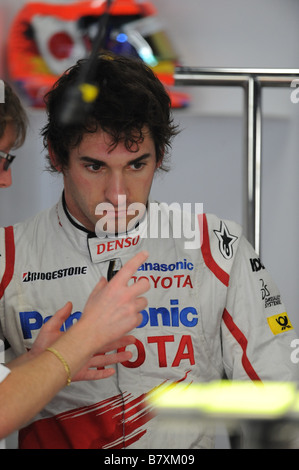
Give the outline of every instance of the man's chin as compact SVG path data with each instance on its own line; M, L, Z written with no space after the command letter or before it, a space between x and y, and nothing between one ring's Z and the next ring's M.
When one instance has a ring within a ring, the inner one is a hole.
M120 220L119 218L116 220L112 218L110 220L105 217L105 222L100 220L96 224L96 228L95 233L96 231L97 236L101 237L101 238L106 236L109 237L116 237L120 236L125 235L130 231L135 228L136 225L132 219L127 219Z

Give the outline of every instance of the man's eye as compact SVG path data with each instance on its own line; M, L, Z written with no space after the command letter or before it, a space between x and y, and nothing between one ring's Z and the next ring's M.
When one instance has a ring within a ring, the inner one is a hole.
M142 169L145 165L145 163L143 162L136 162L134 163L133 163L129 166L135 170L139 170Z
M85 167L87 168L91 171L95 172L100 170L103 166L102 164L92 163L94 164L90 164Z

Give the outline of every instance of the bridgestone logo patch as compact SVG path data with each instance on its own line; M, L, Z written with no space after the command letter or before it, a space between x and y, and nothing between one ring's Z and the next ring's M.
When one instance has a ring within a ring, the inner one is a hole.
M22 282L44 281L48 281L52 280L59 279L66 277L80 275L85 275L87 272L87 266L72 267L65 268L53 271L45 272L30 272L30 271L23 273L23 277Z

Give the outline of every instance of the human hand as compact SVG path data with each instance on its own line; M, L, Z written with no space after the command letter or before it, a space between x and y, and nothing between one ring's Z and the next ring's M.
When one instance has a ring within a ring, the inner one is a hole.
M91 380L97 380L110 377L115 373L115 367L106 367L108 366L123 362L131 359L132 355L131 351L124 351L120 352L116 351L120 348L123 348L130 344L134 344L136 340L135 336L129 335L121 338L111 343L99 353L95 354L76 375L72 378L72 382L76 381ZM107 352L108 354L104 354Z
M119 272L108 282L103 277L96 285L88 299L83 312L80 322L83 328L83 321L87 330L89 341L93 343L96 352L97 345L106 345L137 327L142 322L142 316L139 312L147 306L147 299L141 295L149 290L150 287L148 279L143 279L131 285L127 285L131 278L138 268L148 258L148 253L144 251L137 254L123 266Z
M59 338L64 334L61 330L63 324L72 313L72 302L68 302L60 309L45 323L43 325L41 329L28 354L30 358L38 355L44 351L54 343Z
M106 367L114 364L123 362L131 359L132 355L131 351L125 351L117 352L117 349L125 347L135 342L135 336L129 335L121 338L109 344L105 347L100 349L97 354L90 358L82 368L72 379L72 381L97 380L110 377L115 373L115 369L112 367ZM60 329L62 325L72 312L72 303L68 302L65 306L58 310L54 316L47 322L43 326L38 336L31 349L27 354L26 360L29 360L43 352L46 348L50 346L60 337L64 334Z
M82 318L89 320L82 323L82 319L75 325L82 330L82 337L94 338L92 356L81 371L74 376L73 380L95 380L108 377L114 373L114 368L102 369L106 366L131 359L132 354L128 351L124 351L106 355L102 353L116 350L134 342L134 336L122 336L140 324L143 316L138 312L147 306L147 299L139 296L149 290L149 282L144 279L129 287L128 282L137 269L146 259L148 255L146 252L140 252L128 261L109 283L103 278L97 283L86 304ZM67 302L64 307L58 310L54 316L44 324L39 334L27 356L27 360L38 355L54 343L64 334L60 329L62 325L71 314L72 310L72 302Z

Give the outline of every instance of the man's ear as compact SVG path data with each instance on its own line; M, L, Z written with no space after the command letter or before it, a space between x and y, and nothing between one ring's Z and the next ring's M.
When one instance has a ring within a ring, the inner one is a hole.
M164 152L160 159L156 162L156 170L160 168L162 165L164 156Z
M62 167L60 163L58 163L58 160L56 154L53 150L49 141L47 141L48 151L50 159L52 165L58 172L62 172Z

